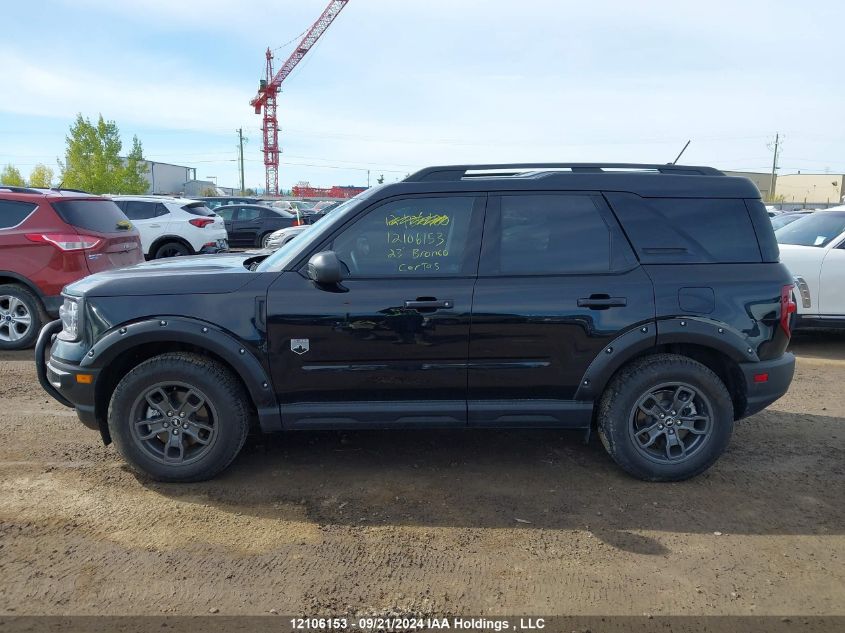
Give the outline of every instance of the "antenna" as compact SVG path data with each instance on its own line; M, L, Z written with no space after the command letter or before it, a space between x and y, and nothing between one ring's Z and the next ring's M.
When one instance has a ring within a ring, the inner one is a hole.
M691 143L691 139L686 142L686 143L680 152L671 164L673 165L677 164L678 161Z

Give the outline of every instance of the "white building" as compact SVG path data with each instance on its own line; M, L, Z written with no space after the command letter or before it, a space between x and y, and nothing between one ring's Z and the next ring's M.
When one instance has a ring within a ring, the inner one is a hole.
M196 179L196 168L146 160L142 162L146 169L144 176L149 184L146 194L177 194L183 192L185 183Z

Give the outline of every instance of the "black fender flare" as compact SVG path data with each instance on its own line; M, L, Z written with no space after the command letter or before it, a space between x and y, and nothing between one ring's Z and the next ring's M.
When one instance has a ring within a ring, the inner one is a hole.
M655 322L643 323L627 331L613 339L591 362L581 379L580 384L574 396L574 400L585 401L597 401L600 397L613 374L624 364L634 357L656 345L657 331Z
M100 338L88 352L80 363L81 367L101 370L97 376L108 370L109 364L120 354L132 348L146 344L167 342L186 343L208 351L220 357L236 371L245 385L256 408L262 432L281 431L280 412L270 378L258 358L244 345L226 331L210 323L182 317L163 316L117 326Z
M722 353L738 363L760 361L756 349L749 344L745 335L724 323L711 319L700 317L675 317L667 319L659 320L657 324L657 345L677 343L695 344L710 348Z
M698 317L674 317L640 325L625 332L606 345L602 351L590 364L582 377L579 387L574 396L575 400L595 401L600 397L613 374L628 361L651 348L661 345L676 343L693 344L712 349L725 355L738 363L747 362L755 362L759 360L756 350L748 344L746 337L738 331L723 323L714 320Z

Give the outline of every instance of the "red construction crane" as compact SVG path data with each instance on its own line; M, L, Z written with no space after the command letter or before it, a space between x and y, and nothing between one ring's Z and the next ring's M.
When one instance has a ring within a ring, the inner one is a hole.
M293 52L276 73L273 73L273 53L269 47L266 52L266 78L261 80L257 96L249 103L254 107L256 115L263 111L263 148L266 177L266 195L279 195L278 184L279 150L278 140L277 97L281 84L314 45L327 29L349 0L332 0L306 33Z

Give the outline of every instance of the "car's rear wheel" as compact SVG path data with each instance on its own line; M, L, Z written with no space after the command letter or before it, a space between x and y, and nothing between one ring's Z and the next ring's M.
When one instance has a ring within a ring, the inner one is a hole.
M41 328L48 319L40 300L27 288L13 284L0 285L0 349L12 350L29 348L34 345Z
M145 361L130 371L120 382L112 395L108 415L109 430L120 452L133 469L156 480L165 481L198 481L211 478L226 468L239 452L247 436L249 421L246 395L241 385L228 368L203 356L185 353L167 353Z
M155 259L190 255L191 253L190 249L182 243L173 241L174 242L166 242L157 248L155 254Z
M684 356L669 354L657 354L635 361L621 370L606 389L599 406L598 427L601 439L610 456L627 472L639 478L652 481L678 481L697 475L711 466L727 447L734 425L732 400L725 386L715 373L700 363Z

